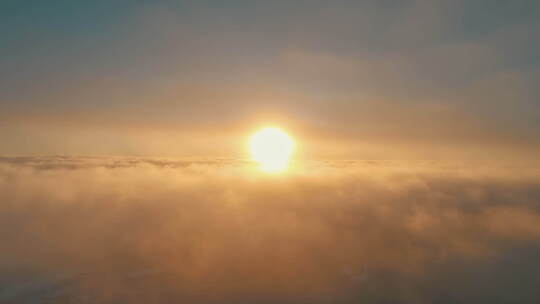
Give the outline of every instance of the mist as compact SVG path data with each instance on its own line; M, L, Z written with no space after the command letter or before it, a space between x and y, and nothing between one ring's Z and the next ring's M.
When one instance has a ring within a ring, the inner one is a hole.
M251 162L235 159L179 159L124 157L1 157L0 165L0 303L360 303L538 303L537 285L540 269L540 175L535 168L497 163L365 161L317 161L300 163L287 174L276 176L259 173Z

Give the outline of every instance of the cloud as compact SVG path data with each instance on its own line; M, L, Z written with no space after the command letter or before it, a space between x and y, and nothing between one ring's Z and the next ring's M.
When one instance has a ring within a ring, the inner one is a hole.
M116 157L58 157L1 157L0 165L0 303L150 303L154 302L211 303L356 303L364 301L375 303L450 303L461 302L492 303L498 301L533 303L538 301L535 287L540 267L540 186L535 169L489 163L393 162L373 161L307 162L283 176L268 176L257 172L250 163L241 160L219 159L190 160Z

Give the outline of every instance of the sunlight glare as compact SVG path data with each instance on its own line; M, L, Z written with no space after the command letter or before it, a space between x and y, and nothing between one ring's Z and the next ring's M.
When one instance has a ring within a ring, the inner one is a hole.
M284 171L288 166L289 161L294 149L294 141L289 135L280 129L275 127L266 127L252 135L249 142L249 149L253 160L259 164L261 170L270 173L275 173Z

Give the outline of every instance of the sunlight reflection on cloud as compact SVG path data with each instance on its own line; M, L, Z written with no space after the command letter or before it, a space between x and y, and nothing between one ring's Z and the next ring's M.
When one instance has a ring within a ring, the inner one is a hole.
M146 158L4 157L0 159L0 270L0 301L50 301L116 303L139 303L177 301L188 303L260 302L265 303L291 301L299 303L356 303L362 300L377 302L391 301L400 303L433 302L449 296L446 289L454 289L453 300L488 302L504 294L504 289L484 291L469 286L517 284L518 277L533 277L540 266L532 257L540 253L540 185L536 171L489 165L479 166L431 162L410 163L386 161L306 162L301 169L279 177L254 174L253 163L231 159L179 160ZM522 294L523 303L533 303L533 284L526 283L514 288Z

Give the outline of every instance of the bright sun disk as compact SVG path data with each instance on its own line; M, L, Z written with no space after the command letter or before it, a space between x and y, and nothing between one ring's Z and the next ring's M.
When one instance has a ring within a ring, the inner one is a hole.
M275 127L268 127L260 130L251 136L249 143L249 149L253 160L258 163L261 169L266 172L273 173L282 172L287 168L289 161L294 149L294 141L289 135L280 129Z

